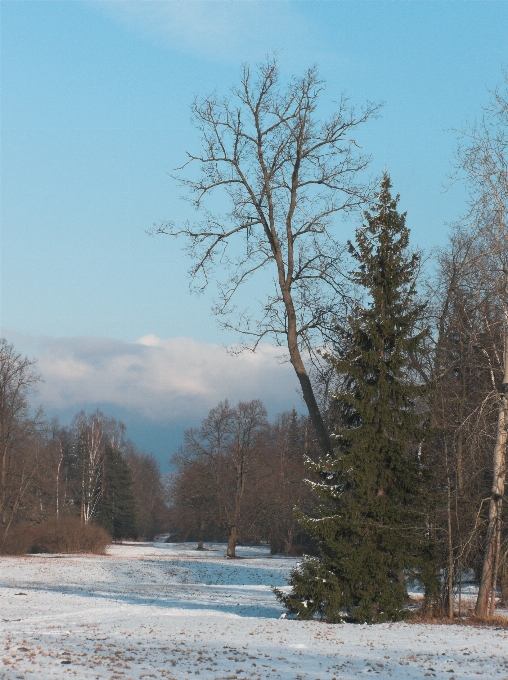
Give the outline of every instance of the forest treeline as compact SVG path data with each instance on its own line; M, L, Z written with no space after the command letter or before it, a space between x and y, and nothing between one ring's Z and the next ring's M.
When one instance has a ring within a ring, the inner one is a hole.
M154 457L140 451L127 439L124 425L100 411L77 413L69 427L62 427L56 420L46 421L41 411L33 413L29 399L39 379L34 361L22 356L3 338L0 347L0 546L18 545L16 533L54 520L75 518L85 526L93 524L102 527L113 539L136 538L151 540L159 532L167 529L169 521L164 482L158 463Z
M24 545L11 537L29 527L73 517L84 525L99 525L115 540L130 539L151 540L158 534L167 533L176 541L229 540L231 554L238 541L253 543L269 542L273 552L294 553L309 545L309 540L298 524L293 511L295 506L308 507L311 495L305 483L304 458L315 450L314 435L309 420L293 411L281 414L270 424L264 405L256 400L232 407L225 401L212 410L199 428L185 431L185 444L171 458L172 473L162 475L156 458L139 450L128 438L124 424L100 411L77 413L68 427L45 419L42 410L34 413L30 401L39 380L35 361L21 355L4 338L0 342L0 443L1 459L0 512L0 545Z
M0 544L12 545L15 533L46 522L72 517L84 526L92 524L103 527L114 540L131 539L152 540L157 534L170 533L172 540L229 540L232 555L237 541L254 543L269 542L274 552L294 553L309 543L294 517L294 505L307 507L311 495L305 483L304 457L312 452L314 445L312 428L307 419L294 411L280 415L271 424L261 402L255 400L232 407L225 401L212 410L199 428L185 431L185 443L171 459L172 473L163 476L156 458L138 450L128 438L124 424L98 411L92 413L78 412L69 427L44 419L41 411L34 413L29 400L39 381L35 362L18 352L3 338L0 342L0 441L1 449L0 522Z
M312 541L297 521L294 508L311 508L312 495L305 480L308 476L305 466L306 456L316 456L315 435L308 417L300 416L294 411L280 414L273 423L269 423L265 408L258 399L232 406L226 400L213 408L200 426L186 431L184 444L172 458L174 468L168 488L173 530L180 540L196 540L201 549L203 541L218 540L227 542L227 556L234 557L237 542L253 544L269 543L272 553L296 554L311 549Z

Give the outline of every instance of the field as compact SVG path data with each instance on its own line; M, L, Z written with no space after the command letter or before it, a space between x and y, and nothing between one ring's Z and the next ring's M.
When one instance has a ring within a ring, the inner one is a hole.
M160 544L126 544L111 546L105 556L44 555L0 558L1 659L0 678L106 678L110 679L169 678L231 679L236 678L280 678L284 680L350 678L369 673L388 678L468 678L473 677L508 678L508 631L455 625L387 624L374 626L330 625L319 622L299 622L279 618L283 612L271 592L270 585L282 586L295 559L270 556L266 548L239 548L240 560L224 560L224 546L210 546L210 551L198 552L190 545Z

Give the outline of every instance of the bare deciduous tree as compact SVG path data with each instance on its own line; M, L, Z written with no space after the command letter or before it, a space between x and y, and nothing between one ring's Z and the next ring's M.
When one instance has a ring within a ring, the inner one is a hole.
M445 575L440 601L451 618L454 614L455 603L454 590L458 595L459 613L461 609L461 577L471 569L479 576L482 569L483 546L486 529L486 517L492 480L492 453L496 435L503 361L503 314L492 293L492 264L489 260L491 249L478 225L461 224L452 231L449 244L439 255L437 276L434 281L432 313L436 329L431 376L434 387L429 403L432 420L432 437L425 447L425 453L434 472L434 484L430 493L435 495L430 520L441 554L441 566Z
M223 318L223 326L240 332L253 351L263 338L269 337L286 346L322 450L328 453L330 446L327 432L303 358L304 350L312 347L319 333L334 325L346 288L341 262L342 248L333 231L334 218L358 208L369 198L370 188L359 182L358 176L370 159L361 153L354 137L359 126L377 114L380 106L369 102L358 114L342 97L331 117L321 123L316 117L316 110L324 85L313 68L281 87L276 61L269 60L255 71L244 65L239 86L232 89L231 96L220 99L217 95L195 100L192 107L195 123L201 134L202 153L189 154L189 163L197 163L200 169L197 178L182 179L197 209L202 209L206 198L226 195L230 210L218 216L205 209L203 221L182 227L167 222L155 228L154 232L187 237L189 253L194 261L190 273L200 289L207 286L214 266L219 265L219 297L213 310ZM270 281L273 290L262 297L259 314L237 309L235 294L242 285L258 273L264 273L263 290Z
M265 408L259 400L253 400L249 402L240 402L236 408L231 408L226 400L210 411L199 429L191 429L185 432L185 444L174 460L181 470L186 468L194 473L192 479L193 483L189 485L187 503L194 508L205 505L209 511L212 504L216 522L228 531L227 557L235 558L235 547L238 539L247 480L255 458L263 450L260 435L267 425ZM207 474L211 484L205 482ZM210 505L210 491L213 497Z
M169 523L169 517L168 508L165 503L166 492L158 463L154 456L140 451L130 442L126 442L124 453L124 457L128 464L131 472L133 484L132 489L136 506L136 521L140 537L146 540L152 540L159 533L166 530Z
M469 191L470 203L469 220L484 246L484 256L481 265L483 274L490 287L492 298L497 304L504 319L504 342L503 355L500 359L502 379L498 391L498 415L496 437L493 453L493 473L486 541L481 580L475 612L482 617L488 614L489 595L492 591L490 612L493 612L500 547L500 534L502 526L502 511L506 471L506 453L508 437L508 122L508 73L506 73L504 88L494 91L490 106L486 108L482 119L461 132L457 155L459 171L464 173Z
M179 540L198 540L198 549L204 549L204 541L228 540L230 556L234 556L235 540L250 543L269 542L272 552L292 553L310 545L307 536L296 520L293 508L310 508L314 503L305 481L304 457L318 453L313 431L308 417L298 416L295 411L279 415L274 424L266 423L264 407L257 400L231 408L225 401L212 410L199 428L188 430L185 435L185 445L171 458L175 469L169 476L169 493L172 521L172 530Z
M28 397L40 378L34 370L34 362L16 352L13 346L4 339L0 339L0 525L3 538L7 535L19 509L20 505L37 469L38 459L33 453L39 444L38 440L39 416L31 417Z
M295 411L279 415L268 431L262 461L264 508L264 522L270 543L271 553L281 552L290 554L298 548L302 538L303 530L295 515L295 506L302 510L307 508L312 511L314 500L308 485L304 480L309 477L310 472L305 466L304 459L309 456L313 441L309 442L309 433L310 425L307 418L302 416L298 417Z

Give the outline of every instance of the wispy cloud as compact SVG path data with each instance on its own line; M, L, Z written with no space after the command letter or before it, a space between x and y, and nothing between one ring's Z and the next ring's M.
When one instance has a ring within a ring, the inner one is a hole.
M219 345L201 343L189 338L160 339L153 335L146 336L133 343L101 338L32 338L7 334L8 339L24 352L38 357L37 367L44 381L40 386L38 400L52 412L108 405L135 413L154 422L187 421L195 414L197 424L206 412L221 400L227 398L233 402L261 398L272 413L301 405L297 389L297 382L291 366L279 362L280 349L269 344L261 345L255 354L245 353L239 356L231 356Z
M291 56L294 64L294 46L299 45L300 51L304 50L312 32L308 17L303 18L298 4L284 0L140 0L113 0L92 4L115 20L121 22L133 31L156 37L169 47L215 60L233 62L262 59L267 52L291 47Z

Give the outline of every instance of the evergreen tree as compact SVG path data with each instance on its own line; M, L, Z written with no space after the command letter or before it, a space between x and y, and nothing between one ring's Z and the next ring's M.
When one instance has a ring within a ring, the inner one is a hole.
M352 275L354 282L363 288L368 297L367 306L360 306L349 320L348 329L338 333L338 347L334 357L328 356L340 380L341 388L333 400L334 426L332 431L333 453L314 462L309 459L307 465L319 481L310 484L319 502L314 518L299 512L299 520L319 545L318 557L306 556L290 577L291 593L275 592L289 611L301 618L321 617L331 621L377 622L404 618L407 595L404 574L421 566L426 542L423 529L424 477L419 452L424 433L417 402L423 391L411 373L411 357L423 352L426 331L416 330L423 306L415 303L415 280L419 263L418 255L408 253L409 230L405 225L405 215L397 212L398 198L391 198L389 176L384 174L376 203L365 215L367 224L356 231L356 247L349 243L350 253L359 265Z
M102 488L102 493L96 521L100 525L110 533L113 539L118 540L135 537L137 533L135 503L132 487L132 479L130 469L119 449L108 443L105 448Z

